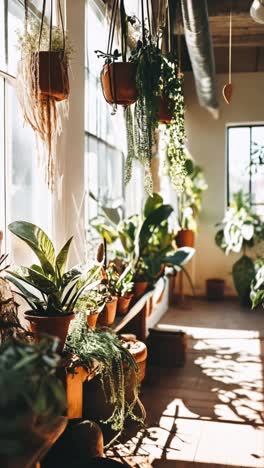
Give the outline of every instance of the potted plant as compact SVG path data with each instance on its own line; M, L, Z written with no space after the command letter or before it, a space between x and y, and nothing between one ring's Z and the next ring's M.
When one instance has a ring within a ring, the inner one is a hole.
M137 100L138 94L136 86L136 64L129 61L127 61L127 46L128 24L134 21L132 17L127 17L124 6L124 1L120 0L120 6L118 1L115 1L112 10L112 15L109 32L107 53L100 51L95 51L98 57L102 57L105 59L105 63L102 69L100 76L104 97L107 102L112 105L115 113L116 105L120 105L127 106L133 103ZM112 46L117 14L117 10L119 10L120 18L121 40L121 52L120 54L116 48L112 54ZM122 57L122 62L118 61L120 57Z
M49 438L54 438L54 432L60 434L66 426L66 418L60 417L66 412L66 397L64 387L61 381L56 377L55 373L60 361L60 357L55 352L57 344L50 336L41 339L39 343L31 343L13 338L9 338L0 346L0 390L1 394L0 409L1 414L0 435L0 460L1 466L8 466L12 461L15 466L30 466L39 459L35 454L43 455L43 451L47 451Z
M194 163L194 162L190 157L186 157L185 166L186 174L183 186L183 192L178 195L178 203L179 223L180 229L177 234L176 241L178 247L182 247L186 246L193 247L195 240L195 234L197 231L197 221L200 215L202 208L202 198L203 192L207 190L208 187L204 175L202 168Z
M43 21L45 14L45 3L44 1L41 22L37 20L28 21L26 13L25 29L22 33L18 31L18 49L21 54L21 59L18 64L17 75L17 94L25 120L32 128L43 144L43 151L40 155L46 170L46 176L49 186L53 188L54 183L56 144L57 138L61 131L62 123L58 106L60 101L60 109L64 115L68 115L68 104L69 88L68 67L73 50L63 26L60 3L59 8L62 27L52 26Z
M105 306L106 298L106 294L102 289L103 285L98 285L95 289L83 292L77 301L75 307L75 313L83 312L86 314L87 322L91 328L95 328L99 316Z
M69 239L56 256L55 250L51 241L44 231L35 225L27 222L19 221L10 224L8 229L16 236L27 244L38 258L40 264L34 264L30 267L15 267L7 272L7 277L19 290L18 294L24 298L30 308L25 314L25 318L29 321L31 330L37 337L43 333L51 334L60 338L60 342L59 351L63 349L68 330L69 324L74 316L74 309L77 301L84 290L92 289L100 283L101 267L101 263L96 263L91 266L76 266L66 272L67 261L72 238Z
M134 413L135 406L139 405L144 416L144 409L139 399L137 382L134 381L133 386L128 393L133 393L133 401L127 401L126 384L130 371L138 374L138 367L131 353L124 347L115 333L108 329L88 329L85 314L81 313L76 316L75 320L76 324L71 327L67 340L66 349L76 355L78 359L70 364L69 371L74 371L74 368L81 365L87 368L93 370L96 362L98 378L93 379L87 386L84 393L84 416L95 421L105 420L104 422L110 424L113 429L118 432L114 439L118 438L124 429L124 424L127 418L131 417L137 420L140 420ZM93 405L90 404L90 397L96 394ZM92 387L89 394L89 386Z
M239 253L242 251L242 257L234 263L232 270L233 279L241 304L246 306L250 304L250 285L255 276L255 272L253 260L247 254L247 249L252 247L257 243L264 239L264 226L262 221L258 215L254 213L250 205L250 200L249 195L240 191L233 195L233 200L227 210L225 216L215 237L216 244L228 255L232 252Z
M255 275L251 283L250 299L252 304L252 308L254 308L260 305L264 306L264 260L258 258L254 263L255 271Z
M128 311L130 303L133 297L133 293L132 293L134 285L133 278L133 273L129 264L120 275L115 264L116 263L111 262L107 270L107 274L108 278L109 288L112 293L117 295L118 298L117 303L117 313L120 315L125 315Z

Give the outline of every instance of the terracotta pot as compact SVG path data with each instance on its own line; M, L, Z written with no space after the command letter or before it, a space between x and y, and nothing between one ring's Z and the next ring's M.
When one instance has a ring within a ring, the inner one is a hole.
M141 296L142 297L147 290L148 288L148 282L146 281L142 281L144 282L135 282L134 289L134 299L138 300Z
M194 247L195 236L194 231L193 231L189 229L181 229L177 234L176 239L176 243L178 247Z
M118 297L117 308L117 314L120 315L126 315L129 309L130 304L133 297L133 294L126 294L128 295Z
M99 316L101 314L99 313L95 314L88 314L86 315L87 321L88 324L90 328L94 329L96 328L96 324Z
M38 84L41 96L44 98L48 96L56 99L56 101L61 101L67 99L69 95L69 86L68 67L66 61L62 59L62 52L50 51L43 51L31 55L31 66L36 68L36 81L38 78Z
M115 319L117 307L117 297L113 297L111 301L106 303L104 308L100 315L98 322L99 320L100 325L104 326L108 326L112 325Z
M137 101L138 93L136 86L136 64L129 62L116 62L118 63L105 64L101 72L101 80L103 92L106 101L110 104L130 105Z
M64 346L66 339L70 322L74 317L74 313L70 313L72 314L57 316L38 316L27 314L25 314L25 318L30 322L30 328L31 332L36 334L36 340L38 341L41 337L37 335L45 333L53 336L57 336L60 340L58 347L58 352L61 352Z
M137 340L137 339L124 335L122 335L122 340L128 344L128 346L125 345L133 356L135 360L138 365L139 370L138 377L138 382L141 383L145 377L146 369L147 354L148 354L147 350L147 346L142 342ZM132 386L128 381L127 386L133 387Z
M172 119L173 115L169 105L169 99L165 96L161 96L160 98L158 116L158 121L161 123L170 123Z
M207 299L210 300L220 300L224 298L224 290L225 282L223 279L213 278L214 279L209 279L206 281L207 291Z

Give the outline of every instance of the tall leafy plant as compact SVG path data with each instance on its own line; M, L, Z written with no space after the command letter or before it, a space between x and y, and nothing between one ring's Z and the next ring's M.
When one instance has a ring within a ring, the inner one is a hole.
M100 283L101 267L101 263L96 263L91 266L84 265L75 267L67 271L66 269L70 246L73 238L71 237L62 248L56 256L55 252L54 245L44 231L37 226L31 223L20 221L9 224L9 230L20 239L24 241L34 253L39 260L39 264L34 264L29 267L21 266L8 271L7 277L18 289L20 294L28 304L33 314L42 316L68 314L73 312L77 300L83 292L93 288Z
M227 255L232 252L237 253L243 252L242 256L233 266L232 272L233 276L234 284L242 304L248 305L250 302L250 289L251 283L255 276L255 272L253 260L247 254L247 249L252 247L264 239L264 225L260 217L254 213L250 205L250 199L249 195L239 191L234 196L233 200L227 210L225 216L215 237L216 243Z

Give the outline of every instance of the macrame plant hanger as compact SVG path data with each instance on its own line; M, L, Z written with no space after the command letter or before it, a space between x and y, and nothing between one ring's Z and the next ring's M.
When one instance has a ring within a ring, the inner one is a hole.
M232 0L231 1L230 11L229 24L229 73L228 71L229 76L228 83L224 86L222 91L224 100L228 104L230 104L233 91L232 78L232 27Z

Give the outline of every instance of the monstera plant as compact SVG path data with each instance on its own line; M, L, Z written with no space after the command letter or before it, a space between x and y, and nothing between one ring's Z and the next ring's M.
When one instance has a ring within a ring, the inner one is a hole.
M241 258L233 264L232 273L235 287L237 291L241 304L246 305L250 305L250 285L255 276L255 272L253 260L247 254L247 249L252 247L264 239L264 224L258 215L254 213L250 205L249 195L239 191L234 196L233 200L227 210L225 216L215 237L216 243L227 255L231 253L243 253Z
M62 348L65 341L70 321L73 318L75 305L78 299L83 292L93 288L100 283L101 268L101 264L98 262L90 266L85 265L81 266L76 266L66 272L66 268L70 246L73 238L69 239L56 256L55 252L54 245L44 231L35 225L27 222L17 221L9 225L9 230L29 246L39 260L39 264L34 264L29 267L21 266L8 270L8 278L19 290L18 294L26 301L30 309L25 316L30 322L31 330L38 334L43 332L60 337Z

